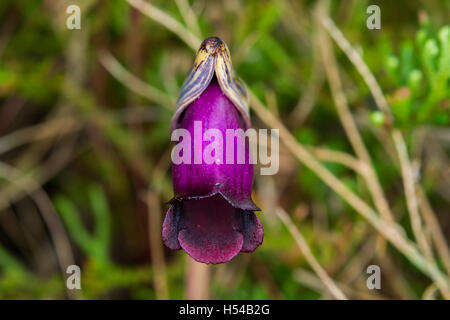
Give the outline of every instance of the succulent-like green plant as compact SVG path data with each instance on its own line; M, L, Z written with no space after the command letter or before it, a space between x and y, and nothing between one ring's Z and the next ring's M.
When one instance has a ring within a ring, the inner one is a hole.
M396 125L409 127L418 124L427 123L445 125L449 123L450 72L450 25L441 28L436 34L424 27L417 32L415 47L410 41L402 44L399 57L391 55L386 58L386 64L389 76L398 88L388 96L395 119ZM371 117L372 122L377 124L384 123L376 111Z

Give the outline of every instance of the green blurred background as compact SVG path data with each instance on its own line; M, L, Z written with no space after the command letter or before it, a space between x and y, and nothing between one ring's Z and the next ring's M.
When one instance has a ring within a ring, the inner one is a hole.
M172 194L170 171L170 122L176 98L196 54L179 37L123 0L106 1L84 0L1 0L0 5L0 298L5 299L181 299L186 298L193 266L184 250L173 252L161 245L160 226ZM388 132L394 128L402 131L418 183L429 202L420 201L420 212L433 208L435 221L447 240L450 236L450 104L449 95L450 56L449 1L348 1L325 2L330 17L367 64L383 90L393 116L389 120L380 112L364 80L343 52L329 39L336 59L344 93L396 221L403 227L405 237L414 238L398 161ZM290 232L274 212L281 206L306 240L315 258L350 299L377 299L442 298L434 282L394 248L327 185L281 146L279 172L276 176L260 176L255 169L254 200L263 209L259 215L265 230L264 244L252 254L240 254L229 263L201 269L199 288L207 287L204 297L219 299L309 299L332 298L299 249ZM199 39L215 35L227 42L237 74L273 114L279 117L298 141L319 158L321 149L355 154L337 114L318 43L319 27L314 16L317 1L251 1L161 0L149 2L177 21ZM325 167L362 199L371 204L373 200L362 177L342 164L325 161ZM82 290L66 291L66 265L80 265ZM373 263L382 269L382 290L368 290L366 268ZM73 3L81 7L81 30L66 29L66 8ZM445 262L432 238L434 230L424 222L425 236L433 248L434 264L447 276ZM381 30L368 30L366 8L373 3L381 7ZM268 128L255 114L251 116L255 128Z

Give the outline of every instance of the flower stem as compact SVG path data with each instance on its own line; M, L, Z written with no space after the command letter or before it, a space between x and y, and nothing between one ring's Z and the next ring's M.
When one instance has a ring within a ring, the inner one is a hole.
M209 298L210 269L209 265L200 263L189 257L187 257L186 274L186 282L185 295L187 300L204 300Z

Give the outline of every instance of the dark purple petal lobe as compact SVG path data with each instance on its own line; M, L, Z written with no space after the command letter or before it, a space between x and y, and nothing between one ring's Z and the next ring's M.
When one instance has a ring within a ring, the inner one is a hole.
M244 238L242 234L239 230L240 216L241 210L234 208L220 195L216 195L211 197L195 200L188 200L183 202L182 205L178 238L180 245L191 257L200 262L215 264L226 262L230 260L240 252L243 244Z
M240 230L243 235L244 239L243 245L241 251L244 252L251 252L255 250L259 246L262 244L264 234L262 225L255 213L249 211L241 212L241 220L242 218L241 226L241 230Z
M165 245L172 250L176 250L181 249L180 245L178 241L178 234L179 214L177 206L172 205L167 212L163 223L162 230L162 239Z

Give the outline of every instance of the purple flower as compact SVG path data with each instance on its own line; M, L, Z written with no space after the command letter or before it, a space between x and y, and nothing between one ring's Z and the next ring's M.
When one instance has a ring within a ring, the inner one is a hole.
M210 141L203 140L199 143L191 139L189 146L192 150L188 163L173 164L172 175L175 196L170 202L171 206L166 214L163 225L162 238L166 246L173 250L182 249L198 262L217 264L229 261L240 252L252 252L262 243L263 237L262 225L253 211L260 210L253 202L251 198L253 175L253 165L249 160L249 143L244 143L245 163L237 162L238 147L237 138L233 138L235 143L231 150L227 142L223 144L223 156L213 153L218 160L208 164L202 159L201 163L195 162L195 154L203 155L205 149L217 139L217 135ZM198 52L192 70L181 91L177 104L177 110L173 119L172 130L183 128L192 138L201 127L201 132L205 132L209 129L214 129L225 138L227 130L236 129L246 130L250 125L244 89L234 77L227 46L218 38L214 37L204 40ZM224 161L229 150L234 151L232 163Z

